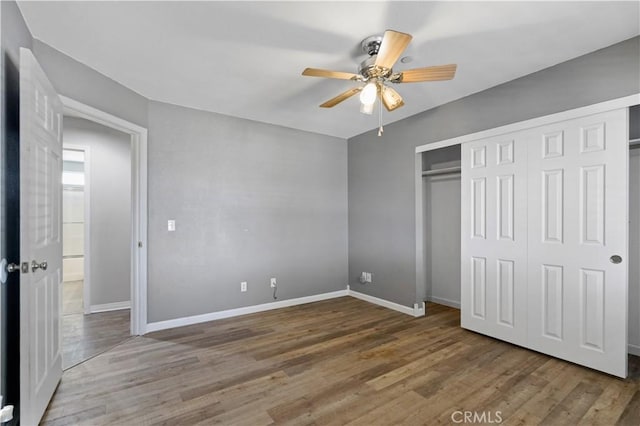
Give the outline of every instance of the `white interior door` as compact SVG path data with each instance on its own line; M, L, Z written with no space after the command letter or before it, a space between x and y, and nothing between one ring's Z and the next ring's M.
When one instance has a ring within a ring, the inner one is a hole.
M22 425L34 425L38 423L61 377L60 319L62 266L61 215L62 103L29 49L20 49L20 253L22 262L28 262L28 271L20 276L20 416Z
M462 144L462 326L466 328L621 377L627 376L628 228L628 111L622 109Z
M529 133L529 293L528 300L529 322L529 346L533 349L622 377L627 376L628 189L627 109L590 116L538 128ZM612 263L612 256L620 256L621 263Z
M527 252L526 159L526 146L515 134L470 142L462 145L462 224L461 321L463 327L521 345L526 345L526 294Z

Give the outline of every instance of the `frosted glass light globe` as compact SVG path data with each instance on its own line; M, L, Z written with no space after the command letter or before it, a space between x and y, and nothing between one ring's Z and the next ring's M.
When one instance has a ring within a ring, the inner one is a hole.
M377 88L375 83L369 82L363 89L360 94L360 100L363 105L372 105L375 103L377 95Z

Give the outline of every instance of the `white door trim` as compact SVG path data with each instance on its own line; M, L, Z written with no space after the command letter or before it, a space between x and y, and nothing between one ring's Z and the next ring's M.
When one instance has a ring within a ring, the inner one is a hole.
M132 237L131 244L132 260L131 281L132 285L131 298L131 335L144 335L147 327L147 190L147 143L148 133L147 129L125 120L82 103L64 96L59 96L63 104L65 113L95 122L131 135L132 148L131 153L133 167L132 174Z
M83 151L84 155L84 191L83 195L84 221L84 227L83 232L84 236L83 265L83 310L84 314L91 314L90 304L91 283L90 276L91 255L90 236L91 225L90 216L90 202L91 196L90 173L90 147L85 145L69 144L65 144L63 139L63 150Z
M426 144L416 147L415 152L420 153L432 150L460 144L474 140L497 136L508 133L568 120L640 104L640 93L599 103L531 119L526 120L453 138Z
M2 295L3 291L0 291L0 341L4 341L4 331L2 321L2 311L4 308L4 299ZM5 123L4 112L4 104L5 94L2 89L4 86L0 83L2 93L0 93L0 99L3 99L0 103L0 123ZM0 82L5 82L4 75L4 55L0 55ZM0 192L4 194L4 174L5 172L2 166L0 166ZM0 377L4 377L2 370L4 363L5 355L3 349L0 353ZM0 241L0 263L6 255L2 250L4 243ZM0 195L0 212L4 212L3 201L4 197ZM0 410L4 405L4 397L0 393ZM0 22L2 22L2 7L0 7ZM0 46L2 46L2 31L0 31ZM0 224L0 234L4 233L4 230ZM4 284L1 281L0 286ZM0 146L0 153L2 149Z

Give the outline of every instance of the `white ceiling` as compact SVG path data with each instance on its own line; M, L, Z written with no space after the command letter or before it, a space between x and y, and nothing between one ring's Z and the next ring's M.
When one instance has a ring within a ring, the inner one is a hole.
M632 37L640 33L640 2L388 2L231 2L19 2L20 7L33 36L143 95L151 99L324 134L347 138L377 127L378 117L359 113L357 96L331 109L320 109L318 105L356 84L348 81L303 77L299 74L306 67L312 67L355 72L362 57L358 46L363 38L390 29L411 33L415 37L405 54L415 58L411 64L397 64L396 70L451 63L458 63L457 76L453 81L394 85L405 99L405 106L391 113L383 112L383 123L389 123Z

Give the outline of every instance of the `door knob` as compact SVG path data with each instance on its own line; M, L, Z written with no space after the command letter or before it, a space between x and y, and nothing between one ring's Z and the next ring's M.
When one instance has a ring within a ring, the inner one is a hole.
M9 273L17 272L21 272L21 265L13 263L8 263L6 258L0 259L0 284L3 284L7 282Z
M620 264L622 261L622 257L618 255L612 255L610 258L610 262L614 264Z
M20 270L20 265L13 263L9 263L6 267L6 271L9 273L15 272L19 272Z
M34 273L38 270L36 269L41 269L46 272L48 265L46 261L39 263L37 263L34 259L31 264L31 268Z

